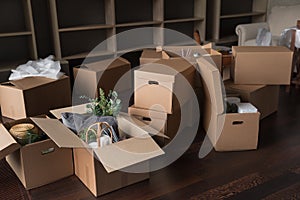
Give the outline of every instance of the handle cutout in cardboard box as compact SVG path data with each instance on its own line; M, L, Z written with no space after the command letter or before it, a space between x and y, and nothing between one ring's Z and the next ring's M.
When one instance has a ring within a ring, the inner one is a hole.
M243 121L234 121L233 120L232 125L240 125L244 123Z
M41 151L41 155L46 155L51 153L55 151L55 149L56 148L53 147L49 148L45 150Z
M142 120L145 121L152 121L151 118L147 117L142 117Z
M148 81L148 84L151 85L159 85L159 82L157 81Z

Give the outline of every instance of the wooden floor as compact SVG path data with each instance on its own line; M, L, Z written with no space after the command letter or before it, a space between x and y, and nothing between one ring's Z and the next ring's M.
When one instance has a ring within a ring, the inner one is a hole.
M108 200L113 199L123 200L142 199L193 199L191 200L203 199L300 199L300 91L292 90L291 94L286 94L283 87L281 89L279 111L271 116L261 121L259 144L259 149L255 151L220 153L213 151L203 159L198 159L198 152L203 138L203 134L199 134L192 145L186 153L174 163L166 168L152 173L150 180L135 184L103 196L99 197L98 199ZM46 186L29 191L30 199L35 200L55 199L68 200L78 199L85 200L89 200L96 199L75 176L73 176ZM0 197L2 199L8 199L5 197Z

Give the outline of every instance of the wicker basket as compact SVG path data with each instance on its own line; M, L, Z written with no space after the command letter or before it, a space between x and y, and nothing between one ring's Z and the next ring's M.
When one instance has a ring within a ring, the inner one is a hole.
M88 142L88 132L91 131L96 135L96 138L98 147L101 147L100 137L101 137L103 132L104 132L105 129L108 129L110 134L110 143L114 142L112 141L113 135L112 127L106 122L98 122L96 123L95 123L89 126L86 132L85 137L85 142L89 143ZM96 132L94 129L91 129L95 126L97 126Z

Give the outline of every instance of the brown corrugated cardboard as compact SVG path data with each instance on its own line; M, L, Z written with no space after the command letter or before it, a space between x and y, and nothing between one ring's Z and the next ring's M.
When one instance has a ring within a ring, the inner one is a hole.
M30 189L42 186L73 174L73 162L72 149L66 148L59 148L60 145L55 140L62 132L69 131L60 123L56 124L59 126L52 127L51 131L45 133L52 139L48 139L23 146L20 146L10 134L8 130L15 124L24 123L35 123L29 118L22 119L3 124L0 124L0 160L5 156L8 163L19 178L26 189Z
M146 64L148 63L152 63L157 61L163 58L163 54L166 54L166 52L162 51L157 51L154 49L144 49L141 55L140 60L140 65Z
M71 105L71 93L69 77L65 76L57 80L40 77L35 77L25 78L20 80L8 82L0 84L0 101L2 116L14 119L19 119L37 115L50 113L49 112L50 109L54 109Z
M159 111L163 111L171 114L173 108L179 107L179 103L176 99L174 94L176 94L177 98L181 98L182 102L184 103L188 101L193 91L188 89L187 84L189 84L193 89L194 85L194 81L195 69L193 65L185 60L181 58L172 58L170 59L166 59L160 60L154 63L150 63L142 66L138 69L134 71L134 89L135 91L134 96L135 106L140 108L153 109ZM152 107L155 105L160 105L160 107Z
M118 92L126 91L131 89L131 78L130 73L127 73L126 78L127 79L118 84L119 79L127 72L131 70L131 64L126 59L119 57L120 58L104 60L92 63L86 64L84 66L78 67L73 68L75 81L74 82L74 93L77 97L84 95L93 98L99 95L98 89L101 88L105 91L106 95L110 90L115 90ZM116 84L118 88L115 88Z
M231 81L226 81L225 83L225 87L227 91L232 92L239 94L240 97L243 102L249 102L255 106L261 114L261 119L262 119L277 111L278 107L279 95L279 86L263 85L239 85L235 84Z
M203 80L203 84L205 95L205 102L203 122L206 132L216 151L228 151L249 150L257 148L259 125L259 121L260 113L234 113L224 114L223 96L222 92L221 85L222 80L219 71L212 64L203 58L199 58L197 61L199 65L200 72Z
M234 80L234 84L255 84L278 85L290 85L293 53L292 51L285 47L281 46L263 47L265 46L250 46L252 47L244 46L232 46L233 62L233 66L231 71L231 75Z
M126 169L141 165L145 167L149 167L147 162L152 158L156 157L164 153L148 134L147 132L135 124L131 118L126 113L120 113L117 119L118 121L119 130L126 133L130 138L104 147L91 149L87 148L81 148L76 144L80 144L81 140L77 137L72 139L79 141L74 143L78 148L74 148L74 158L75 174L88 188L95 196L101 195L123 187L149 178L149 173L143 173L139 174L122 172ZM43 129L48 130L54 125L46 121L39 119L34 119ZM67 133L60 136L68 139L70 137ZM66 108L66 110L72 110L71 106L70 108ZM62 146L69 146L68 143ZM55 113L60 113L55 111L51 111ZM82 105L81 109L85 109Z

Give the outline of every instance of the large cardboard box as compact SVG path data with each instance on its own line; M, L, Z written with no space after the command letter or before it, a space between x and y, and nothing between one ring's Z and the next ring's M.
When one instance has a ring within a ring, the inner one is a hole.
M161 148L156 144L148 133L148 132L138 126L131 118L128 114L120 113L117 119L118 121L119 130L128 136L128 139L103 147L90 149L86 144L82 143L78 137L72 138L68 133L61 137L68 138L69 143L74 143L74 156L74 160L75 174L82 182L93 194L95 196L99 196L112 191L116 190L134 183L149 179L149 173L128 173L125 171L129 171L134 168L141 168L145 169L149 168L148 160L164 154ZM60 112L69 112L73 111L73 107L68 107L68 108L50 111L60 118L61 114ZM85 113L85 105L76 106L77 113ZM80 146L76 146L76 144L80 144Z
M287 48L282 46L270 46L266 47L262 46L232 46L233 62L233 66L231 71L231 75L234 80L234 84L255 84L278 85L289 85L291 80L292 64L293 52Z
M203 85L205 96L204 116L203 121L204 128L210 140L216 151L230 151L249 150L257 148L259 127L259 121L260 113L230 113L226 114L224 113L225 109L224 106L221 82L222 82L220 74L217 68L212 65L204 58L199 58L197 61L199 65L201 76L203 80Z
M26 118L2 124L0 124L0 160L6 156L6 160L20 180L26 189L36 188L58 180L71 175L74 173L73 166L73 160L72 149L68 148L61 148L64 139L59 135L64 133L65 131L69 131L60 122L45 131L40 126L40 124L33 119L29 118ZM9 129L14 125L20 123L30 123L35 124L39 129L39 133L43 132L50 138L45 140L22 146L16 142L13 136L9 133ZM51 119L42 119L46 121Z
M154 63L150 63L142 66L138 69L134 71L134 98L135 106L141 108L152 109L169 113L170 114L172 113L172 109L179 107L179 100L183 104L189 100L193 91L194 83L195 68L192 64L181 58L172 58L160 60ZM160 106L154 106L156 105L161 105Z
M272 85L239 85L235 84L231 81L226 81L225 84L226 91L235 93L239 94L240 97L243 102L249 102L255 106L261 114L260 120L270 115L278 110L279 92L280 86Z
M131 89L131 76L130 69L131 71L131 66L130 62L123 58L120 57L115 59L109 59L91 63L80 66L73 68L74 76L74 83L73 96L79 97L84 95L93 98L99 96L99 88L101 88L105 91L106 95L110 90L114 90L120 93L124 91L127 91Z
M28 117L35 116L42 114L47 114L52 109L69 106L71 105L71 91L69 77L64 76L57 80L41 77L31 77L9 82L1 83L0 86L0 101L2 116L14 119L20 119Z

